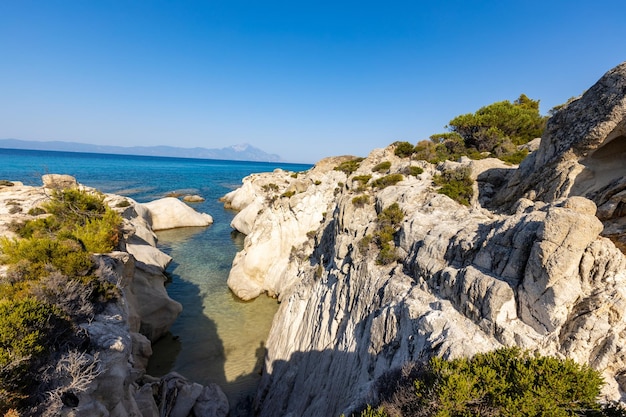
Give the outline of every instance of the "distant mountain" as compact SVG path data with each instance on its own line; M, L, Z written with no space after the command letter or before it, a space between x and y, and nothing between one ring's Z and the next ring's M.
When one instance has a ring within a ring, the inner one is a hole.
M135 155L190 158L207 159L274 162L279 162L283 159L277 154L269 154L248 144L240 144L218 149L211 149L198 147L194 148L184 148L168 146L138 146L130 147L99 145L94 145L74 142L56 141L29 141L14 139L0 139L0 148L59 151Z

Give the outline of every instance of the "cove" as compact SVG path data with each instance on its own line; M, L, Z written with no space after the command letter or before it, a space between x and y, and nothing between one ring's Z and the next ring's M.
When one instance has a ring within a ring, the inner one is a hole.
M242 248L243 235L231 231L229 224L219 223L206 228L186 228L158 232L159 248L175 259L168 269L172 281L166 286L170 297L181 303L184 309L166 337L153 344L153 355L148 366L147 373L154 376L161 376L171 371L177 372L189 379L200 384L216 383L221 386L228 398L231 406L231 415L247 415L246 411L255 393L262 369L265 352L265 341L278 305L277 300L264 296L249 302L240 301L231 293L226 284L232 260L236 252Z

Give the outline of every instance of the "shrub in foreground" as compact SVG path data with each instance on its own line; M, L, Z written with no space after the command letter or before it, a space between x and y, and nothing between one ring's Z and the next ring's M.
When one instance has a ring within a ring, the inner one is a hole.
M92 256L93 252L109 252L117 245L122 218L106 205L102 194L73 189L55 190L50 201L40 207L48 215L13 226L20 239L0 238L0 262L7 265L7 271L0 276L0 415L11 412L24 416L37 415L59 415L54 410L62 406L59 395L71 388L75 394L87 386L82 370L93 368L81 366L88 358L89 341L79 330L79 324L90 319L104 307L105 303L117 297L118 291L115 285L96 276ZM69 362L81 365L72 372L78 378L74 380L61 376L65 371L58 366L60 357L68 357L70 351L76 352L74 357L84 359ZM84 381L76 386L76 380ZM96 361L89 359L91 365Z
M623 408L614 404L600 404L598 398L603 382L599 372L571 360L540 356L517 348L503 348L498 350L477 355L470 359L464 358L447 361L437 357L424 364L408 364L404 369L393 371L383 376L378 382L379 395L382 401L374 407L369 406L357 415L382 417L393 416L430 417L493 416L522 417L612 416L625 417L626 412Z

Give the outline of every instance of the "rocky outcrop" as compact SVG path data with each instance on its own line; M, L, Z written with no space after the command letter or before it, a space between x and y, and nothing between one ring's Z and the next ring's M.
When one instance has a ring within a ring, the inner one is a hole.
M502 346L516 345L545 354L570 357L601 371L606 381L604 396L619 400L625 391L626 357L622 348L626 340L626 258L610 239L603 237L608 225L595 215L604 211L621 214L619 191L611 194L612 205L606 206L589 190L605 190L618 182L607 178L600 167L611 167L611 176L622 173L624 157L618 150L623 134L622 103L626 94L624 64L606 75L589 93L603 103L569 104L550 125L538 148L517 170L493 160L449 162L438 166L396 157L392 148L373 151L350 176L333 169L340 161L326 162L297 175L280 171L246 178L242 187L225 198L232 207L241 210L231 224L246 235L243 249L233 262L234 291L248 297L264 291L279 297L281 304L268 338L265 370L254 406L260 416L307 416L347 414L359 404L375 401L374 381L389 369L437 355L449 358L470 355ZM475 197L468 208L437 192L431 180L440 170L469 166L476 181ZM374 236L382 220L379 214L396 202L404 214L391 244L399 261L383 265L376 261L380 250ZM374 181L390 173L402 173L405 179L392 186L375 186ZM321 224L307 223L308 232L298 228L298 213L307 213L307 218L321 219ZM425 171L416 177L407 175L409 165L418 165ZM391 163L386 173L372 169L385 160ZM595 169L596 186L588 185L589 166ZM610 114L583 117L590 110ZM574 134L587 139L572 143ZM608 145L612 158L601 150Z
M171 197L161 199L150 202L143 205L148 210L148 220L151 226L152 230L156 231L181 227L200 226L207 226L213 223L213 219L210 215L203 213L199 213L178 199Z
M598 216L604 223L604 235L611 238L626 251L626 163L626 67L626 62L609 71L580 97L569 102L549 120L538 150L523 161L519 168L503 186L501 191L492 203L494 207L510 207L521 197L542 201L549 201L573 195L589 198L598 206Z
M168 296L164 286L166 278L164 271L171 258L156 248L156 236L149 224L153 218L149 204L143 205L122 196L107 195L105 201L123 215L124 221L121 251L94 255L98 275L116 286L123 293L117 302L110 302L95 318L80 325L89 338L91 354L88 358L93 367L90 384L71 394L76 396L74 404L63 406L57 412L48 410L49 415L96 416L187 416L193 412L195 416L227 416L229 403L218 386L203 387L187 381L177 374L158 379L144 375L148 360L152 353L151 342L163 336L182 310L182 306ZM43 187L24 186L20 183L0 187L0 236L16 237L11 229L12 222L36 218L37 213L30 210L49 200L50 189L69 187L87 188L77 183L72 176L45 175ZM177 226L197 225L192 218L190 225L179 218Z

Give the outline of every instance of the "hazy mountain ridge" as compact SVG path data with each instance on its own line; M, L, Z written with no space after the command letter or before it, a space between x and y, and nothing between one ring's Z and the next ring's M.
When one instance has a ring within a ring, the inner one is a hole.
M0 139L0 148L24 149L29 150L40 150L74 152L100 153L130 155L156 156L190 158L247 161L279 162L283 161L279 155L266 153L262 150L247 144L240 144L222 148L185 148L170 146L135 146L131 147L100 145L95 145L75 142L57 141L31 141L15 139Z

